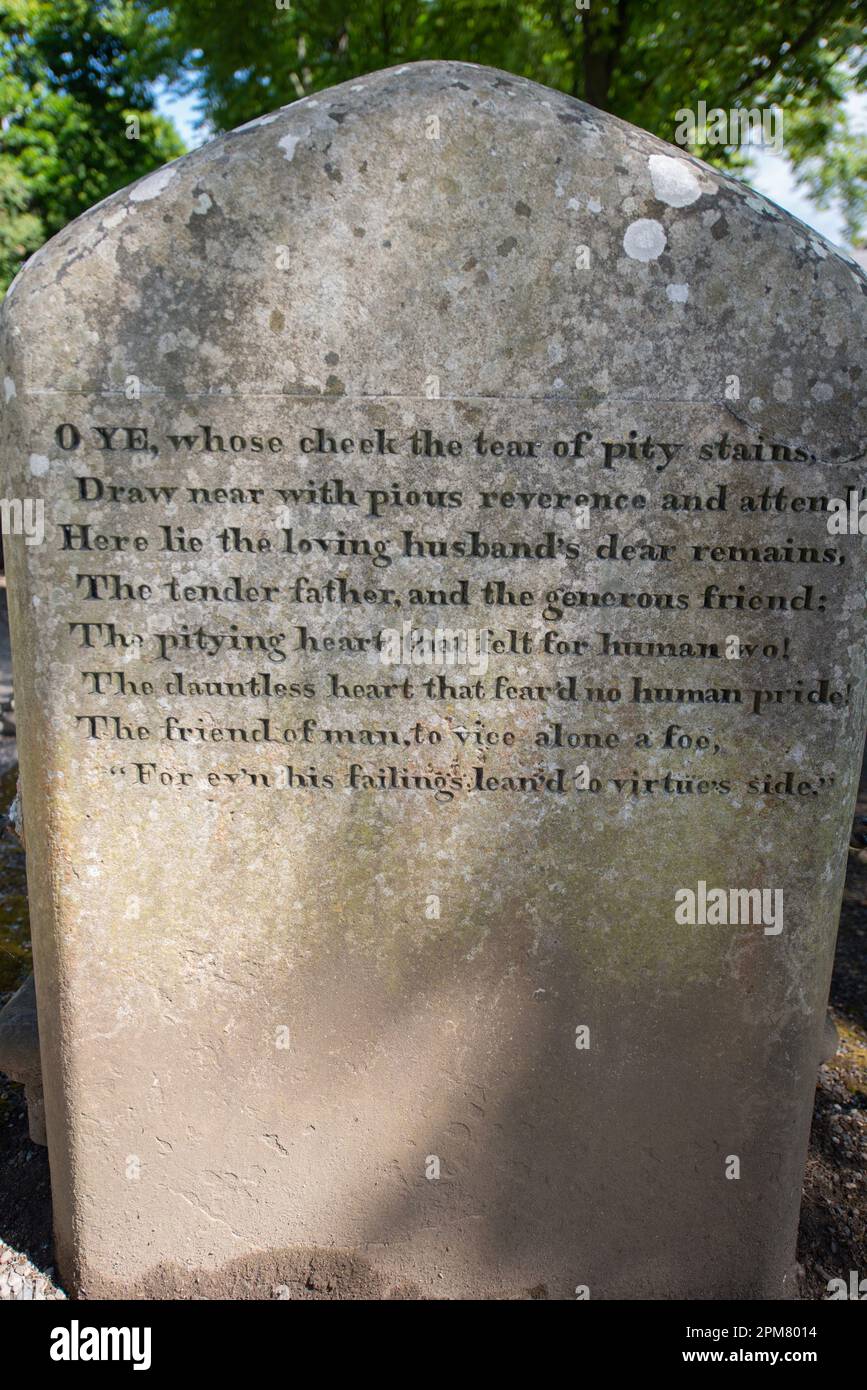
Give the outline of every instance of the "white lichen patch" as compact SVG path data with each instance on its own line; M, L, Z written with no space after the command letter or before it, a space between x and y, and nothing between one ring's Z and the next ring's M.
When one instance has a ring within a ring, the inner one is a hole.
M673 303L677 303L682 304L687 302L689 294L689 285L686 283L671 283L666 286L666 294L668 299Z
M4 395L7 403L16 396L16 389L14 381L9 375L4 378Z
M626 253L630 258L643 262L654 260L660 256L666 245L666 235L662 224L654 219L641 218L630 224L624 235L623 246Z
M751 190L744 198L746 205L758 212L770 216L776 220L780 220L781 214L779 209L767 199Z
M293 161L296 149L302 138L300 134L295 134L289 133L281 138L277 143L282 152L284 157L289 162Z
M199 340L196 334L188 328L184 327L176 332L170 331L160 336L157 344L159 353L163 355L176 351L180 348L193 349L198 345Z
M783 376L775 378L773 385L773 391L774 399L780 403L786 403L791 401L793 389L791 380Z
M236 128L236 132L249 130L269 125L278 119L280 113L271 113L252 120L239 127Z
M176 167L168 165L149 176L135 186L129 194L130 201L137 203L149 201L161 195L178 173Z
M702 192L699 181L694 171L686 161L663 155L654 155L649 157L648 164L655 196L659 200L673 207L684 207L698 200Z
M43 476L48 472L50 465L48 457L40 454L32 453L29 457L29 471L32 476L37 477Z

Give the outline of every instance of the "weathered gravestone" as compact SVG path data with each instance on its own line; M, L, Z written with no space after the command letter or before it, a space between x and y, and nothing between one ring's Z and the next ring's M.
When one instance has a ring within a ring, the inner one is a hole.
M864 277L808 229L681 151L558 93L473 65L428 63L381 73L299 102L210 144L89 211L33 259L4 304L6 497L44 501L45 543L7 542L49 1145L61 1270L82 1294L576 1297L776 1297L790 1291L799 1196L864 720L859 459L864 450ZM853 503L841 528L831 498Z

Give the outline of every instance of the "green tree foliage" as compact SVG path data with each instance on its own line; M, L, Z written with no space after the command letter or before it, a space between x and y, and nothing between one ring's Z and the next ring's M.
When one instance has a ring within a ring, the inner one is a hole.
M159 76L173 77L177 67L168 29L157 13L127 0L0 0L0 288L5 288L23 258L82 211L124 185L182 153L183 147L171 123L155 114L152 83Z
M843 102L849 92L867 87L866 0L594 0L581 9L582 0L321 0L260 0L243 6L223 0L177 0L172 12L178 41L185 48L203 99L202 113L215 129L228 129L308 93L382 67L420 59L453 58L499 67L563 90L672 141L678 111L704 100L709 108L780 106L784 112L785 151L797 175L820 200L840 197L851 236L861 228L865 211L865 140L848 128ZM742 164L744 152L709 144L696 152L715 163Z

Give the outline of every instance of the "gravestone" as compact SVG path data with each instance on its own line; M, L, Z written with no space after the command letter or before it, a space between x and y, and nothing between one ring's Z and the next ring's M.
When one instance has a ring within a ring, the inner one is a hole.
M4 486L45 532L6 540L41 1041L59 1265L71 1289L93 1296L771 1298L793 1293L794 1236L864 723L861 496L864 278L846 257L769 202L680 150L557 92L471 64L425 63L378 73L299 102L214 141L91 209L32 259L4 302Z

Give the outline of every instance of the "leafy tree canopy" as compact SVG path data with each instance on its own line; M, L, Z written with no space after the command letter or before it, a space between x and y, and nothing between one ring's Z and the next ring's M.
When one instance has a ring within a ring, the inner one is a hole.
M0 288L5 288L24 257L81 212L124 185L183 152L183 146L171 123L155 114L152 83L160 76L172 78L178 69L167 23L131 0L0 0Z

